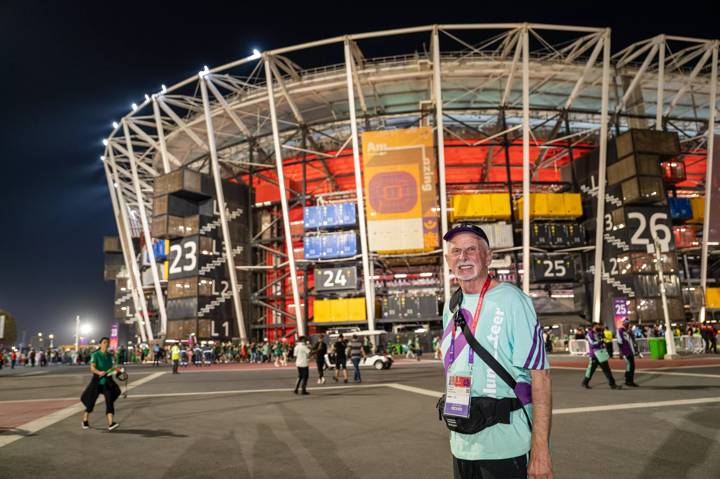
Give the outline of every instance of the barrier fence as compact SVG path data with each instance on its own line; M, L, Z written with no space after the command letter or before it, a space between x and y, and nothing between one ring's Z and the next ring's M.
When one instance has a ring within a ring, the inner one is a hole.
M683 336L675 337L674 338L677 353L692 354L699 354L703 353L705 349L703 339L698 336L687 336ZM568 350L571 355L580 356L586 356L589 351L589 345L587 340L583 339L572 339L568 341ZM648 338L637 338L635 341L637 354L643 356L650 354L648 342ZM619 357L619 348L617 340L613 339L613 357Z

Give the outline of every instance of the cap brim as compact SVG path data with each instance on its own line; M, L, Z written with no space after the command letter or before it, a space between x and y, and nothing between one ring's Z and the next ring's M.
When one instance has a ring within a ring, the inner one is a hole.
M443 241L449 241L458 234L466 232L474 235L482 239L489 245L489 240L481 235L475 230L469 227L458 227L452 229L445 233L443 237Z

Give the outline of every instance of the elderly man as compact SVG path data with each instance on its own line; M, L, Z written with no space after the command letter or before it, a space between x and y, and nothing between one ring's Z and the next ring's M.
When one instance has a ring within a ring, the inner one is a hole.
M551 380L542 340L541 330L530 298L512 284L496 282L488 275L492 256L488 239L483 230L475 225L464 223L455 226L446 233L443 239L449 243L446 258L450 269L459 282L461 292L453 294L454 312L446 303L443 314L444 332L441 347L446 375L446 397L444 415L451 431L450 440L455 478L553 478L549 445L551 414ZM457 415L456 419L482 416L484 411L487 426L475 433L462 433L452 430L448 416ZM495 368L488 365L469 345L462 329L463 323L469 328L468 339L473 337L497 362ZM507 382L516 383L514 390ZM498 367L505 370L497 374Z

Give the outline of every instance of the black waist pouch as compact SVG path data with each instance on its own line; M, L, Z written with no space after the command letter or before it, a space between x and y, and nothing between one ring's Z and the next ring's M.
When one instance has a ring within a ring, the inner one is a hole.
M470 413L468 418L445 415L444 412L446 396L444 394L437 402L436 407L438 411L439 419L444 421L448 429L455 432L463 434L474 434L488 427L498 424L510 424L510 415L512 411L522 408L522 403L516 398L503 398L499 399L487 397L472 397L470 404Z

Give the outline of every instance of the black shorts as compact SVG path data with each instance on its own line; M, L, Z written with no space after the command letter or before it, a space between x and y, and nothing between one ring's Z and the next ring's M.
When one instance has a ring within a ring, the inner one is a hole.
M347 358L343 356L343 357L338 356L336 359L335 364L336 369L347 369Z
M464 460L453 457L453 475L454 479L484 479L488 478L495 479L527 479L527 456L523 455L513 458L494 460Z

